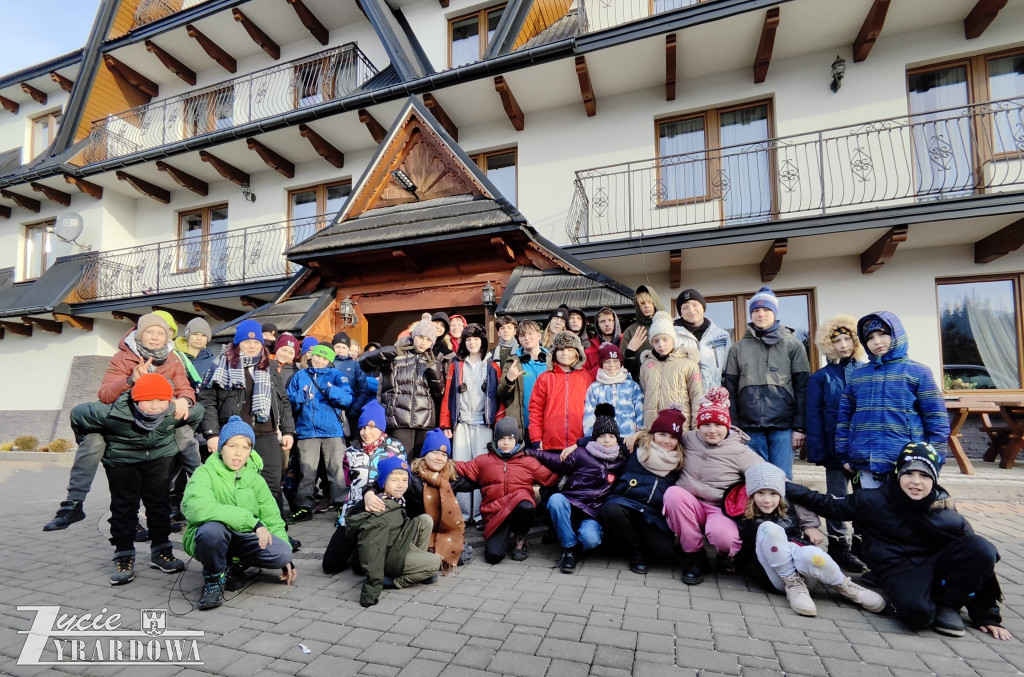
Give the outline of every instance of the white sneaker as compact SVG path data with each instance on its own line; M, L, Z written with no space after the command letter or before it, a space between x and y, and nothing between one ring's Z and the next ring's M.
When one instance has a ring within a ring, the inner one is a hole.
M785 593L792 609L800 615L813 617L817 615L816 607L810 595L806 582L798 572L795 572L788 576L782 576L781 578L785 585Z
M841 584L834 587L843 597L859 605L863 608L874 613L878 613L884 610L887 604L885 599L877 593L867 589L853 582L850 577L846 577L845 581Z

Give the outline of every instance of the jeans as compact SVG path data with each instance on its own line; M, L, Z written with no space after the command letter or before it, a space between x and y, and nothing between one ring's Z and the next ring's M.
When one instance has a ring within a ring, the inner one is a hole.
M228 558L238 558L242 566L255 566L268 569L279 569L292 561L292 552L290 544L272 535L272 543L262 550L259 546L259 537L254 532L244 533L232 531L223 522L211 521L200 525L195 534L195 556L203 565L203 574L215 574L226 570Z
M580 542L584 550L591 550L600 545L602 538L602 529L599 522L587 516L577 508L574 510L572 505L563 494L554 494L548 500L547 507L562 547L566 549L574 548ZM579 522L578 533L573 524L573 515L575 511ZM584 515L580 521L578 515Z
M788 479L792 479L792 473L794 453L792 445L792 433L790 429L752 428L743 430L750 438L748 446L768 462L783 470Z

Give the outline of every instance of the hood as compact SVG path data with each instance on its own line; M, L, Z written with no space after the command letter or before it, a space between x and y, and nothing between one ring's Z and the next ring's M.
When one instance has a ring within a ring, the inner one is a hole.
M119 343L118 348L121 350L126 350L131 352L136 355L138 355L135 338L136 328L133 327L126 332Z
M857 323L857 333L859 338L862 334L862 329L875 318L892 328L892 343L889 351L880 358L872 355L868 355L869 361L873 363L886 363L894 360L907 358L909 349L909 340L904 328L896 315L887 311L881 311L863 316ZM866 341L862 341L866 349Z
M637 293L646 292L650 294L654 302L655 308L655 312L667 310L658 293L654 288L647 285L641 285L636 288L634 295L634 308L636 316L636 321L645 327L650 324L651 318L646 318L641 312L635 298Z
M599 331L597 323L601 314L611 313L615 320L613 333L611 343L617 345L620 343L622 332L619 318L616 312L609 307L602 307L594 316L594 322L595 330L598 335L599 342L604 340L599 335Z
M574 348L579 356L571 371L576 371L583 368L586 360L586 357L582 343L578 335L570 331L566 330L556 334L552 341L552 344L547 354L547 370L552 371L555 365L554 358L557 350L561 348Z
M867 361L867 354L858 336L858 328L856 319L852 315L841 314L830 317L818 329L815 341L819 351L830 363L839 363L839 358L830 338L833 332L840 327L845 327L853 334L855 345L853 356L853 360L863 363Z

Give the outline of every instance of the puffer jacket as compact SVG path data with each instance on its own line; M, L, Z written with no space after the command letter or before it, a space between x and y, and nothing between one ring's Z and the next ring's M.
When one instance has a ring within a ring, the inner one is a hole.
M343 358L337 357L333 364L334 368L347 378L352 391L352 401L345 409L350 422L357 421L364 405L376 395L376 391L371 392L367 379L366 373L362 370L358 361L348 357Z
M408 552L415 536L412 522L408 517L404 507L386 495L381 494L386 509L380 513L367 512L363 503L357 504L347 517L345 529L346 537L356 545L359 561L367 576L361 588L360 603L365 606L376 604L383 588L383 576L395 577L402 574Z
M422 353L416 353L411 337L404 337L393 346L386 346L362 355L358 361L364 372L381 371L380 400L386 412L387 425L388 429L431 429L436 427L438 418L438 403L443 391L443 381L442 364L429 349Z
M217 437L221 428L233 414L247 421L252 421L251 407L252 381L247 371L246 388L225 389L213 384L201 389L200 400L205 409L200 431L205 438ZM270 368L272 389L269 427L279 430L283 434L294 435L295 429L292 410L282 377L271 364Z
M102 458L103 465L124 465L152 460L177 454L179 450L175 438L175 429L187 426L195 431L203 417L203 409L201 405L190 406L188 416L180 420L173 418L174 407L171 403L162 421L154 430L148 431L135 424L130 402L132 394L125 392L111 405L99 401L78 405L72 409L70 416L72 429L79 444L87 434L98 433L104 437L106 448Z
M643 426L644 412L644 395L639 385L624 371L627 380L618 384L601 383L595 380L588 388L584 404L583 428L585 437L589 439L592 434L595 421L595 408L602 403L612 404L615 409L615 418L621 436L627 437Z
M137 366L144 361L134 350L136 329L130 329L119 342L119 352L112 357L102 380L97 399L106 404L112 404L121 394L130 390L133 385L126 382ZM179 357L172 351L163 364L156 367L154 372L164 376L173 386L175 398L185 398L190 404L196 402L196 392L189 382L185 368Z
M723 380L730 397L730 412L733 423L743 429L791 429L803 432L805 428L806 388L810 372L809 360L804 346L789 329L780 325L773 335L779 341L769 346L756 335L753 324L748 322L743 338L730 348Z
M649 335L644 343L635 351L629 350L627 347L634 334L642 327L649 331L653 317L647 317L643 315L635 299L635 295L644 292L649 293L654 301L655 311L668 311L655 288L647 285L641 285L635 289L634 298L634 306L636 321L623 331L619 345L623 360L623 364L631 373L635 380L639 380L638 375L640 364L639 358L644 352L652 349Z
M716 446L709 445L703 441L697 431L685 432L681 441L684 451L684 465L676 485L702 500L715 505L721 505L726 491L737 482L741 481L749 468L764 462L761 457L746 445L750 438L742 431L732 426L726 439Z
M510 381L505 375L499 380L497 395L499 401L505 408L505 416L513 418L519 422L525 439L530 439L529 402L537 377L547 369L547 351L541 348L537 360L531 360L521 347L515 350L509 359L501 368L500 373L506 375L513 366L517 366L524 373L515 381Z
M549 487L555 485L559 478L557 474L546 468L536 459L523 453L522 447L509 458L503 458L496 453L491 442L488 446L488 452L468 462L455 462L458 473L480 488L481 494L480 512L485 524L484 537L489 538L520 502L527 501L534 505L533 482Z
M332 366L321 369L307 367L296 374L288 385L287 392L294 412L296 438L301 439L345 437L345 432L339 414L352 401L353 395L348 378Z
M662 477L646 470L635 453L630 455L622 472L613 488L612 495L606 500L606 504L620 504L642 514L646 522L666 532L671 531L663 514L663 502L665 491L676 483L679 473L674 471Z
M443 429L454 429L460 421L460 396L464 390L463 373L465 362L460 359L455 359L449 367L446 380L445 391L442 403L439 427ZM486 376L483 385L485 395L484 400L484 410L483 423L492 428L495 422L504 415L503 409L499 403L497 393L500 377L500 373L496 364L485 356L484 363L486 371Z
M548 370L538 376L529 400L530 439L545 449L564 449L583 436L583 418L586 393L593 378L584 368L585 355L578 337L570 332L562 332L555 337L555 343L547 358ZM579 358L569 371L553 361L561 337L566 335L572 336L572 347L576 348Z
M587 440L581 439L575 451L563 462L560 457L560 453L540 450L531 450L527 453L539 460L544 466L561 475L565 476L566 480L560 491L571 504L581 510L592 519L599 520L600 509L612 493L615 483L625 467L628 455L624 447L620 448L619 458L609 461L600 460L586 449Z
M262 522L269 532L287 544L288 538L279 508L266 482L261 475L263 462L257 452L252 451L247 463L237 471L233 471L224 464L219 453L212 454L193 474L186 485L182 501L182 510L189 524L181 540L186 554L195 557L195 535L199 527L206 522L216 521L239 533L251 533L258 522Z
M699 360L702 379L706 390L717 387L721 385L722 373L727 361L727 357L732 344L732 339L728 332L714 324L710 319L705 318L709 325L699 340L690 328L680 318L675 320L674 325L676 329L676 348L683 348L689 355L699 354Z
M890 312L879 312L860 319L858 330L872 319L879 319L892 329L892 343L889 351L881 356L870 355L868 364L853 370L840 403L836 433L836 455L841 462L849 462L854 468L883 473L893 471L898 454L907 443L924 441L930 443L943 458L948 450L949 420L942 393L936 384L930 368L908 358L909 340L899 319Z
M692 430L699 408L699 403L705 391L703 386L699 364L688 357L683 349L677 347L664 361L649 351L643 355L640 369L639 382L644 394L644 426L648 427L653 424L660 411L667 408L672 404L679 404L686 417L685 430Z

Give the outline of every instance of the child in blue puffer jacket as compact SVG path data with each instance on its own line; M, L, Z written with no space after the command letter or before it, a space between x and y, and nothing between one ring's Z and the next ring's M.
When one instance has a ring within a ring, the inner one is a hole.
M598 350L598 367L594 382L588 387L584 402L584 414L583 419L584 437L589 438L592 434L595 421L595 409L601 403L608 403L614 406L616 423L621 435L626 438L642 427L644 415L644 395L640 386L623 366L619 347L610 343L603 343Z

